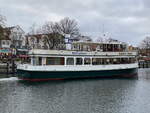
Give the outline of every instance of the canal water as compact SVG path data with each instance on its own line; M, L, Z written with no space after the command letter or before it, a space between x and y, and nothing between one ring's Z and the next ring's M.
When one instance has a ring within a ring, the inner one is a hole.
M57 81L53 81L37 83L26 82L20 81L16 78L0 79L0 113L149 113L150 111L150 69L140 69L138 73L139 77L135 79L122 79L118 78L100 79L91 79L73 80Z

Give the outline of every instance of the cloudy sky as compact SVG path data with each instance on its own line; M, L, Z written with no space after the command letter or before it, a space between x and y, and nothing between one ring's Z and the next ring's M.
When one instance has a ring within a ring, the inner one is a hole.
M7 20L7 24L10 26L15 25L19 25L27 32L32 24L37 23L35 24L41 25L46 21L58 21L63 18L65 17L69 17L76 20L82 33L82 34L92 36L93 38L101 36L104 29L104 32L113 38L128 42L129 44L138 45L142 39L146 36L150 34L150 0L0 0L0 14L6 16Z

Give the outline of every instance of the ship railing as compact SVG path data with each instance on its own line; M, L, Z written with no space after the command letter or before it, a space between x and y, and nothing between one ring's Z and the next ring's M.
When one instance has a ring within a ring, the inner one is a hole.
M108 50L99 50L93 49L95 50L89 49L91 50L87 49L46 49L40 48L40 50L53 50L64 51L62 50L69 51L79 51L92 52L137 52L137 50L134 50L122 49ZM39 48L35 48L33 49L37 49ZM32 49L31 48L31 50L32 50Z
M34 65L28 64L20 65L16 68L18 69L27 70L33 70L31 69L35 70L42 69L47 70L51 69L49 70L54 70L69 69L75 69L73 68L81 70L82 69L86 69L84 68L89 69L89 68L96 69L94 68L103 69L112 69L110 68L118 69L129 68L133 68L137 67L138 69L138 63L136 62L137 63L127 64L116 64L106 65L108 64L102 65Z

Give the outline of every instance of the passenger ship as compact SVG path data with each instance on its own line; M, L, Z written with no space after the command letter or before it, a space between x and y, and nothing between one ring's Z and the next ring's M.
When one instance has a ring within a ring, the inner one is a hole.
M31 59L31 63L29 64L21 64L17 66L18 77L21 79L26 80L34 81L51 80L65 79L72 78L78 78L109 77L132 77L136 75L137 75L137 70L138 66L137 59L137 52L128 50L127 47L124 47L123 44L117 43L94 43L88 42L90 43L80 42L82 43L77 42L79 43L74 43L71 50L50 50L34 49L28 52ZM89 47L95 47L92 45L98 45L96 46L100 48L93 51L89 51ZM80 48L86 48L86 50L82 49L82 51L76 48L80 45L79 49ZM89 46L84 46L87 45Z

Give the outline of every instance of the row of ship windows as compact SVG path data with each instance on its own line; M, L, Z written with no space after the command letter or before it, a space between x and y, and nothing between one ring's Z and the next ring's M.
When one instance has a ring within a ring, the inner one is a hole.
M98 65L113 64L126 64L135 63L136 61L136 59L134 58L65 58L67 59L60 57L48 57L47 56L46 61L42 61L42 59L40 56L39 58L33 59L33 65Z

